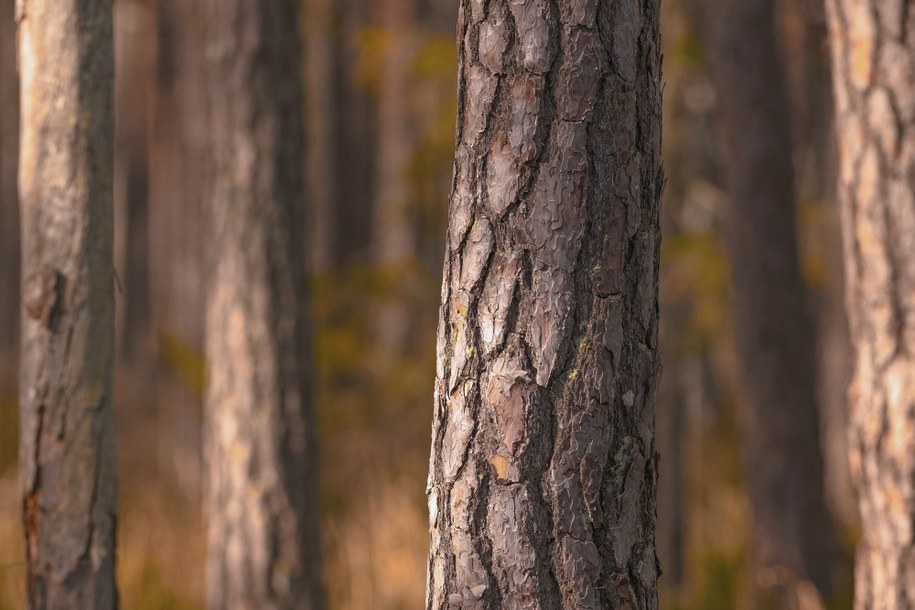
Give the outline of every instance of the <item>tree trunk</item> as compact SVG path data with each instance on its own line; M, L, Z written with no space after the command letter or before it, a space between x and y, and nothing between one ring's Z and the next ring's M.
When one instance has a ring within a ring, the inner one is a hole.
M834 110L825 7L822 0L782 0L776 3L776 15L781 15L780 24L785 33L781 47L782 55L795 59L785 62L791 102L791 117L796 172L795 191L801 212L796 216L815 220L799 225L802 248L802 268L807 268L815 303L817 345L817 401L819 408L826 499L843 539L852 540L859 530L857 503L848 465L847 393L851 366L851 348L844 302L844 274L837 188L837 157L834 123ZM846 570L844 553L841 569Z
M837 548L834 531L824 497L824 480L817 411L814 325L807 311L805 288L800 273L795 222L794 185L787 93L776 47L772 0L731 0L714 6L712 16L713 74L718 92L724 180L730 199L726 240L732 272L734 328L740 385L744 467L751 506L755 582L764 598L784 599L795 594L800 581L812 581L825 598L831 594L831 573Z
M13 0L0 0L0 293L5 295L0 301L0 361L14 357L18 337L19 267L19 223L16 176L18 160L18 76L16 70L16 38Z
M313 228L306 236L310 246L307 253L311 263L311 272L320 276L327 275L336 270L335 241L336 206L339 188L334 178L337 167L340 134L334 132L341 110L334 82L341 76L334 69L338 60L340 31L338 25L340 10L334 0L302 0L307 28L305 34L306 81L312 85L306 89L307 125L307 150L316 152L307 157L307 182L310 214L305 223Z
M312 609L323 608L320 580L318 516L313 414L311 409L303 250L304 221L304 138L297 13L295 0L209 0L205 3L209 140L212 168L206 211L212 236L206 326L207 385L206 403L208 554L208 596L211 609L249 608Z
M21 472L30 608L110 609L118 606L115 578L116 473L114 413L111 400L114 344L114 303L112 193L113 129L113 51L111 2L106 0L31 0L18 2L21 97L20 187L23 257L23 294L21 376Z
M338 110L333 117L333 131L339 139L334 150L334 177L337 189L334 224L334 256L337 265L367 264L371 256L371 203L375 188L374 169L376 134L374 103L366 86L357 75L360 50L356 44L368 24L368 6L375 0L349 0L336 3L340 33L334 40L334 95L338 102Z
M157 417L157 459L160 478L174 483L185 499L198 499L200 491L200 415L204 311L203 250L202 187L205 156L206 113L202 73L204 57L199 3L182 0L155 0L156 40L155 82L151 96L149 146L148 264L151 299L150 310L158 358L156 397Z
M846 302L855 354L853 382L849 394L851 468L859 493L862 530L856 565L856 607L863 610L895 610L915 608L915 440L913 424L915 397L915 300L915 98L915 12L907 1L831 0L827 3L831 40L840 162L840 187L846 270Z
M122 0L115 4L115 41L117 60L116 66L115 111L116 115L114 184L115 226L115 263L121 288L116 308L117 352L122 362L145 358L148 363L151 329L148 260L149 165L147 155L148 103L151 81L151 36L153 32L149 2Z
M458 133L439 329L433 441L428 490L432 534L426 608L658 608L658 568L654 539L657 462L654 441L654 400L659 371L658 322L659 202L663 179L660 158L660 60L658 2L464 0L459 19L460 60Z
M378 100L377 188L374 200L372 235L373 261L391 292L376 313L376 331L378 346L385 353L398 358L403 356L411 329L411 317L407 299L402 289L410 265L416 262L417 206L411 190L409 167L415 153L416 133L415 113L412 108L416 32L417 28L415 0L383 0L379 6L378 16L384 39L384 51L377 94Z

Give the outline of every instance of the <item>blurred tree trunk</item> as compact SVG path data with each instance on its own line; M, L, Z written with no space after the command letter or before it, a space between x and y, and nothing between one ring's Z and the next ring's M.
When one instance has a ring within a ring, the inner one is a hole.
M120 0L115 3L115 46L116 50L115 107L116 120L114 182L115 225L115 264L121 287L117 302L118 357L128 361L149 356L151 324L148 260L149 253L148 240L149 187L147 150L148 114L148 100L151 82L153 23L148 1Z
M300 86L300 52L296 0L208 0L205 4L209 146L212 162L207 198L207 219L210 230L206 338L208 373L206 397L206 439L208 543L208 595L210 608L322 608L314 429L311 393L303 248L304 214L303 98Z
M849 393L851 462L853 476L858 487L862 529L856 568L856 607L863 610L893 610L915 607L915 436L913 432L913 405L915 401L915 264L915 26L915 12L908 1L831 0L827 2L831 40L840 162L839 185L845 247L846 301L855 353L853 382Z
M150 208L150 256L154 317L159 334L177 334L193 348L203 345L203 315L202 248L200 242L202 205L203 161L205 157L206 119L203 83L203 22L198 5L182 0L157 0L157 41L156 78L151 121L150 154L151 203Z
M459 19L460 62L458 135L439 329L433 441L428 489L432 534L426 608L440 610L457 606L484 608L658 608L658 569L654 540L657 463L654 441L654 402L659 370L658 316L659 203L661 187L659 7L657 1L606 3L490 0L485 13L480 2L463 2Z
M726 239L731 265L734 308L734 326L742 400L741 423L743 432L744 464L751 507L755 563L754 580L763 598L788 599L803 580L812 581L826 599L831 595L832 574L837 546L831 519L824 500L824 480L817 411L814 324L807 312L805 288L800 272L795 222L794 185L787 95L775 41L773 0L729 0L710 9L713 52L712 71L719 97L719 122L723 142L721 164L730 201Z
M415 40L417 27L414 0L383 0L378 8L383 41L383 57L378 87L378 138L376 168L377 187L373 212L373 262L379 269L391 293L377 313L377 331L380 347L387 354L399 355L404 351L410 332L411 315L407 301L400 288L409 274L408 267L416 262L416 205L411 191L409 167L415 153L416 121L411 105L414 82Z
M18 124L19 104L18 75L16 69L16 37L13 0L0 0L0 294L4 295L0 300L0 361L6 357L12 357L16 350L19 321L19 216L16 178L18 159Z
M173 482L186 499L198 498L200 486L200 406L202 391L204 276L202 268L202 189L205 152L206 114L204 98L202 20L198 3L185 0L155 0L156 51L154 85L151 96L149 144L149 227L148 254L151 314L158 368L156 400L159 421L157 428L157 458L160 477Z
M791 101L797 200L800 208L799 218L809 221L800 225L801 243L807 245L801 257L811 285L815 288L818 350L817 359L818 402L821 422L827 501L848 540L854 539L859 528L857 504L848 466L847 417L847 390L851 365L851 348L844 302L844 287L841 234L836 184L836 153L832 89L825 11L822 0L783 0L777 4L782 26L785 32L783 54L792 59L786 63Z
M334 80L340 78L335 69L340 45L338 39L341 35L338 16L342 11L333 0L304 0L302 4L305 15L306 78L310 86L305 90L307 113L307 149L315 152L307 157L308 175L308 195L311 213L305 223L313 228L307 234L309 247L308 254L313 272L324 276L337 268L335 249L336 236L335 227L339 188L334 178L338 159L339 134L335 133L340 109Z
M22 209L23 297L21 380L21 470L30 608L115 609L118 604L115 580L116 471L114 414L111 402L114 342L112 166L113 160L113 43L111 3L106 0L31 0L18 6L22 122L19 180Z
M657 404L656 441L661 457L658 498L657 544L664 576L664 585L674 596L678 594L686 579L686 527L689 515L687 476L689 465L689 442L694 422L688 421L687 404L689 393L683 379L685 372L682 334L688 326L687 310L683 302L661 298L660 309L663 318L660 334L661 349L664 356L664 374L659 385ZM665 239L676 233L673 229L664 232ZM671 224L662 221L666 229L672 229Z
M335 148L334 178L338 189L334 225L334 253L338 264L366 263L370 260L371 230L371 204L375 185L374 166L377 135L374 114L374 104L364 78L359 74L361 34L368 24L368 0L350 0L344 3L336 3L339 34L335 39L333 82L339 111L333 115L333 133L337 134L338 144Z

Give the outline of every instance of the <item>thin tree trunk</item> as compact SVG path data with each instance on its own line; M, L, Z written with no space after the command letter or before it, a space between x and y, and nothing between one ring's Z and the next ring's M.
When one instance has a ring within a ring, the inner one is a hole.
M208 374L206 398L206 437L208 544L208 596L210 609L322 609L313 415L311 405L303 248L304 214L303 100L300 88L298 20L295 0L208 0L205 4L209 132L212 172L207 201L207 219L212 233L206 327Z
M915 436L913 430L915 395L915 246L915 11L907 0L830 0L827 4L831 39L840 161L839 183L846 266L846 302L855 354L853 382L849 394L851 468L859 493L862 530L856 565L856 609L895 610L915 608Z
M19 269L19 220L17 196L18 134L19 94L16 67L16 30L14 0L0 0L0 294L4 295L0 300L0 360L14 355L18 337Z
M341 34L335 38L334 93L339 105L339 112L335 113L333 131L340 139L334 151L334 177L337 189L334 230L334 253L337 264L367 263L371 256L371 204L375 187L374 167L376 138L374 103L366 86L357 75L360 35L368 25L368 6L374 0L350 0L337 3Z
M817 398L821 423L826 499L844 539L852 539L859 530L857 503L849 470L848 455L847 391L851 368L851 348L844 302L844 287L841 233L837 192L837 162L833 97L824 0L783 0L775 3L785 33L782 54L795 59L786 63L792 111L791 115L797 173L796 186L797 200L802 209L800 218L817 218L806 229L801 225L801 243L808 241L813 252L806 264L813 267L812 284L816 287L817 357Z
M439 329L433 441L428 489L432 533L426 608L658 608L658 568L654 539L657 462L654 441L654 402L659 370L658 315L659 202L661 189L659 5L654 1L527 0L463 1L459 21L460 60L458 133Z
M116 67L115 111L116 115L114 184L115 216L115 263L122 290L117 301L116 320L118 357L126 361L149 356L151 328L148 259L149 165L147 156L148 104L152 63L151 48L153 25L149 2L123 1L115 3L115 40L117 60Z
M30 0L18 2L21 97L20 187L23 257L23 291L21 381L21 472L30 608L112 609L118 606L115 578L116 473L114 416L111 398L114 345L114 304L112 190L113 127L113 51L111 2L106 0Z
M384 38L384 54L378 88L377 188L374 201L372 234L373 260L392 289L392 297L384 302L376 314L376 328L379 346L385 353L398 357L404 353L411 328L411 317L407 300L399 289L405 278L407 266L416 262L416 207L408 173L414 152L416 138L415 113L411 107L412 100L414 51L416 32L416 9L414 0L383 0L379 7L379 18Z
M205 151L206 115L202 77L204 57L199 3L182 0L155 0L156 50L155 82L151 96L149 146L148 264L151 299L150 310L158 358L156 401L158 421L157 459L160 479L174 482L186 500L198 498L200 491L200 392L200 359L175 357L175 351L193 355L203 354L204 275L201 236L204 230L202 215L202 188Z
M189 3L182 0L156 0L157 37L156 80L152 102L150 128L150 278L153 294L152 315L159 334L177 334L193 348L203 345L203 325L202 248L199 237L202 230L202 178L206 147L206 113L202 78L204 57L201 10L197 3Z
M778 599L793 595L800 581L812 581L825 598L831 594L832 571L837 547L834 530L824 498L824 480L817 411L814 324L807 312L805 288L800 273L795 219L793 175L787 94L775 42L773 0L732 0L715 5L712 10L713 72L718 92L722 148L722 167L730 200L726 241L731 262L735 334L741 395L741 419L745 470L751 506L755 581L761 595Z
M308 194L311 214L305 221L314 228L307 234L310 247L308 251L312 272L321 275L329 274L338 267L335 252L338 193L339 189L335 179L340 134L334 132L341 111L334 82L339 76L335 71L341 33L338 25L340 9L334 0L304 0L303 4L307 29L305 33L307 82L312 85L306 89L307 123L307 149L316 153L308 155Z

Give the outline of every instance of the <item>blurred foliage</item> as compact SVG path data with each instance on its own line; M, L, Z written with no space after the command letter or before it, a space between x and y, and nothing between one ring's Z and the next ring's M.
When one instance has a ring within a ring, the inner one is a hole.
M197 400L198 405L202 403L205 387L205 361L204 354L178 334L167 330L159 333L159 360L166 370L178 376Z
M23 544L23 535L20 528L19 497L18 479L14 476L0 477L0 610L18 610L24 607L25 597L25 572Z
M118 580L124 607L139 610L202 610L204 606L203 580L204 542L202 516L198 506L181 500L179 495L166 482L160 481L153 487L148 487L138 480L122 476L122 486L119 531Z
M428 458L442 251L453 162L456 107L456 51L453 37L417 24L397 33L376 25L361 28L356 37L356 83L377 96L388 53L393 52L394 38L409 62L410 86L402 92L404 108L412 129L410 161L404 169L407 197L404 203L413 224L416 249L412 258L397 265L349 264L313 281L317 391L323 449L325 535L329 601L332 608L372 607L389 609L419 607L424 595L428 524L424 488ZM409 332L403 346L380 345L379 313L394 310L409 320Z
M442 235L447 222L447 198L453 170L455 129L457 108L455 69L457 54L452 36L428 35L420 47L414 63L413 74L417 84L416 105L422 127L407 175L417 205L419 248L424 260L436 261L429 268L428 272L438 277L443 246Z
M832 275L830 256L834 255L834 249L829 241L838 231L834 210L830 210L830 203L818 200L811 200L800 203L798 213L798 224L800 235L800 244L804 278L808 286L816 292L824 292L830 283L836 280Z
M428 456L428 437L431 426L432 380L434 376L434 332L437 310L437 280L414 263L387 268L356 267L314 281L312 294L316 313L315 348L318 377L317 390L323 454L323 476L328 582L332 608L363 607L383 591L387 591L376 607L410 608L421 602L424 580L427 523L423 484ZM375 343L374 313L391 304L407 308L412 325L410 339L400 353L384 352Z
M169 585L164 580L158 565L151 561L146 561L141 564L136 581L125 583L123 593L125 601L129 598L132 602L129 607L139 610L197 610L202 608L203 606L184 598Z
M729 314L727 305L728 263L718 234L707 233L683 233L670 236L662 243L662 257L665 267L665 291L668 297L675 300L684 299L691 304L691 318L687 327L681 330L684 350L695 351L710 341L721 340L726 329L722 324Z
M373 93L377 93L381 85L381 79L384 73L383 66L386 57L391 47L391 36L403 35L403 33L392 33L380 26L364 26L358 33L354 42L357 50L357 59L355 72L357 83Z
M18 401L14 390L0 388L0 476L15 468L18 460L18 433L19 429L18 412Z

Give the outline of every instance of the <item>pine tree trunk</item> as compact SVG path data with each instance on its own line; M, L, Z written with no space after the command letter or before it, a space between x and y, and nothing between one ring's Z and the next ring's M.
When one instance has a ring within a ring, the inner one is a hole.
M20 195L23 256L23 295L21 376L21 446L20 461L28 573L30 608L112 609L118 606L115 580L116 469L114 416L111 398L114 343L114 302L112 196L113 98L112 2L105 0L20 0L17 9L21 87Z
M659 199L663 181L660 160L660 62L658 2L571 0L464 0L459 18L459 119L439 330L433 442L428 489L432 533L426 608L657 609L658 568L654 538L657 467L654 440L654 400L659 371L658 318Z
M805 287L800 272L795 221L794 182L787 92L775 42L773 0L731 0L710 6L713 66L722 140L722 167L730 200L726 241L731 265L735 338L741 394L741 421L744 464L751 507L755 563L753 580L766 598L792 596L798 583L812 581L826 598L831 594L831 574L838 546L824 498L824 479L816 398L815 328L807 310Z
M846 302L855 354L853 382L849 394L851 468L859 493L862 533L856 561L856 609L895 610L915 608L915 436L913 432L915 405L915 253L915 11L906 0L831 0L827 3L831 40L840 162L839 188L842 212L846 273Z
M295 0L209 0L205 3L210 152L213 164L206 212L212 237L206 325L207 384L206 401L208 556L208 596L211 609L321 609L318 519L313 417L310 395L303 247L304 213L303 102L300 88L298 20Z

